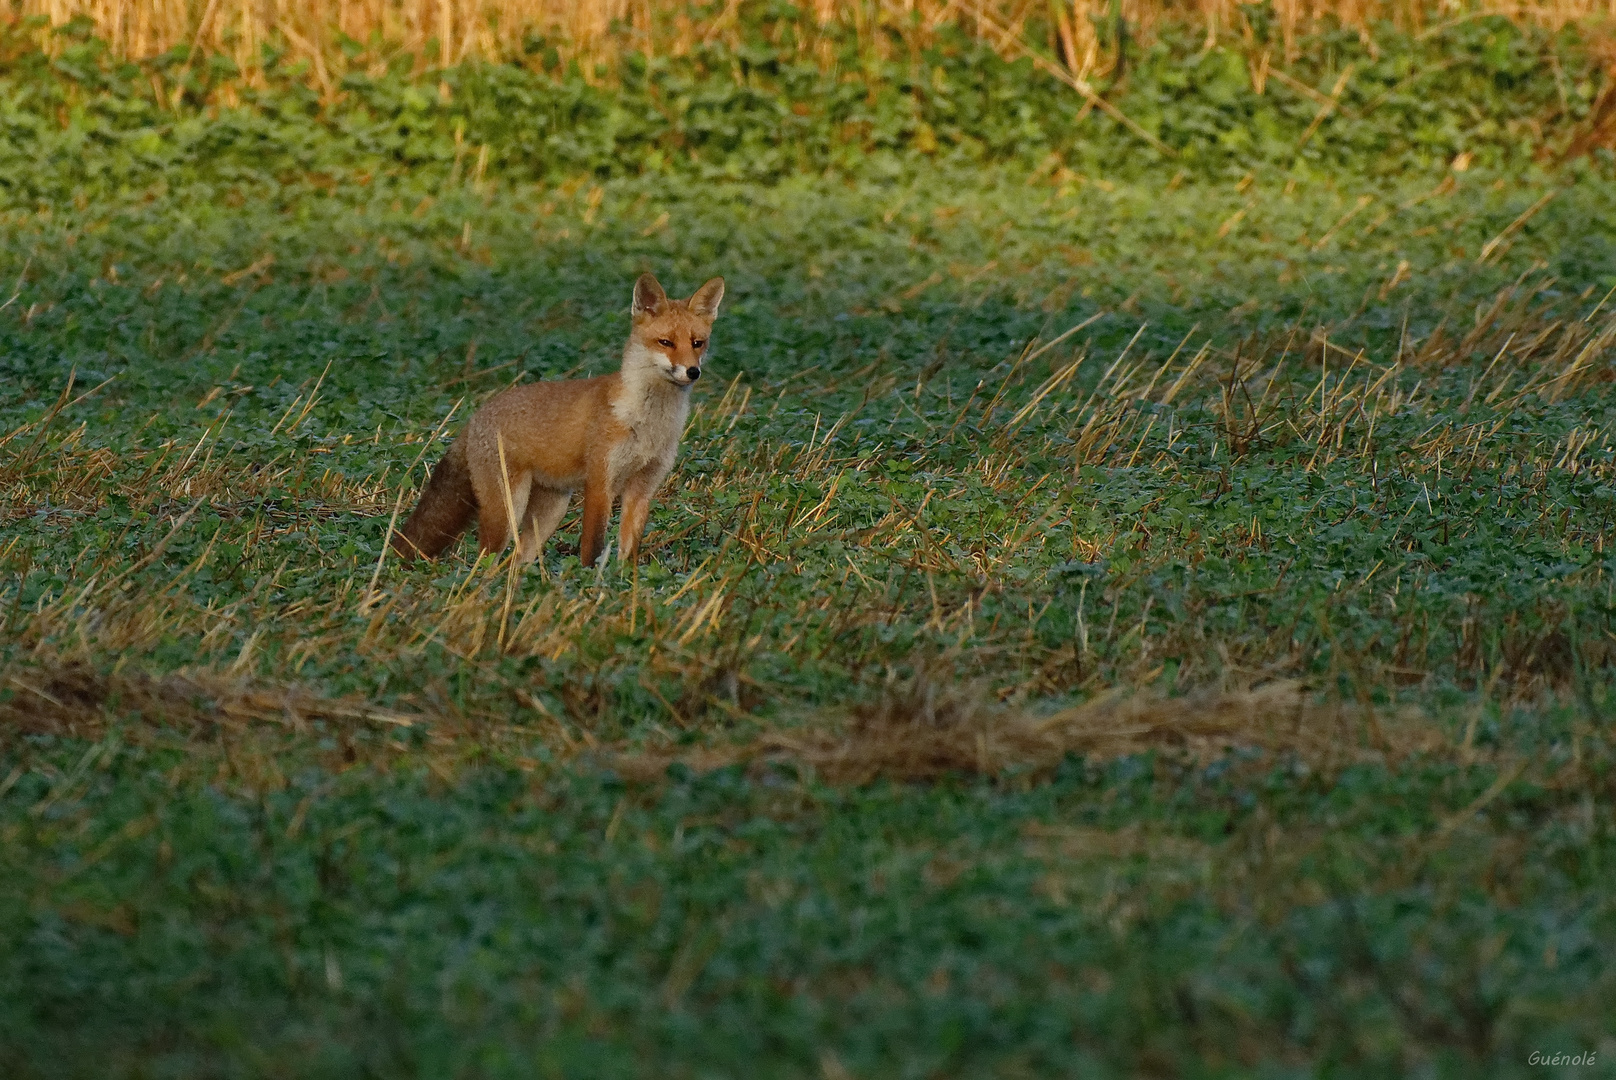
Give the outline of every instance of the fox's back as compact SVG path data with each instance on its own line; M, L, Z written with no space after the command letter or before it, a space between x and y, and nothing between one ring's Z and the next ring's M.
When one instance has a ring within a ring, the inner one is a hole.
M582 484L589 445L603 420L608 419L611 391L619 376L613 374L584 379L545 381L513 387L495 396L474 414L466 429L467 448L472 459L496 464L502 442L506 468L512 475L532 471L546 485L573 487Z

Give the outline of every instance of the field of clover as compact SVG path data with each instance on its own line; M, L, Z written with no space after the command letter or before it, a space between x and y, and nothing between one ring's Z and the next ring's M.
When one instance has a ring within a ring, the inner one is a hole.
M1523 133L1547 107L1570 126L1598 99L1597 66L1568 43L1477 20L1445 40L1320 35L1295 69L1312 86L1359 62L1343 116L1251 84L1238 57L1167 36L1143 54L1119 103L1170 155L975 44L840 80L769 45L630 66L613 91L569 73L470 65L433 78L346 76L347 99L323 104L291 74L220 105L221 64L119 64L83 33L53 59L15 47L0 75L0 974L0 1070L9 1076L1528 1076L1531 1051L1613 1054L1616 586L1606 542L1616 515L1616 178L1607 152L1550 161ZM539 564L520 572L465 545L440 562L400 569L383 545L464 417L508 384L611 371L622 348L631 282L647 268L681 295L718 273L729 286L678 464L653 507L644 561L597 575L578 566L576 508Z

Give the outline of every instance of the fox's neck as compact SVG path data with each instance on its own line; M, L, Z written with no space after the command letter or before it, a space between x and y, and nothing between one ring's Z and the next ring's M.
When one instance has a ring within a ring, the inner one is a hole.
M671 383L637 342L630 342L625 352L620 373L620 390L612 408L620 421L632 429L650 434L647 429L662 429L659 433L676 439L681 431L689 410L689 389Z

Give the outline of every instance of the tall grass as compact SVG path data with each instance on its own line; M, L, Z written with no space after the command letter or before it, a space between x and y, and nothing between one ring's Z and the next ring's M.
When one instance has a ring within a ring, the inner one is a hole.
M45 47L51 47L50 28L86 17L119 56L145 59L180 45L231 58L250 79L258 71L265 44L310 62L312 75L321 80L344 51L378 65L407 52L424 66L449 65L469 59L520 60L538 38L557 48L562 59L583 62L587 73L627 52L682 54L704 43L736 40L745 13L742 0L703 4L674 0L10 0L12 23L35 26ZM1250 38L1253 29L1238 0L1190 0L1178 5L1155 0L810 0L794 32L800 48L813 49L832 35L854 34L862 45L878 52L925 46L944 26L955 26L1010 54L1031 43L1060 58L1078 77L1109 66L1118 14L1136 34L1172 20L1203 24L1209 45L1230 33ZM1298 36L1325 19L1368 33L1383 21L1417 32L1488 13L1548 26L1602 22L1616 15L1616 0L1474 0L1274 0L1267 21L1290 59Z

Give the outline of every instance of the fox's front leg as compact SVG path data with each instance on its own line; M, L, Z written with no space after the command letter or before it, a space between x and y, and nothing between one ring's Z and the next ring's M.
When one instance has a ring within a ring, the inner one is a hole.
M623 490L619 540L619 559L628 565L637 561L641 539L648 520L650 500L663 478L664 470L654 466L630 477Z
M602 569L609 552L606 542L608 521L614 500L607 462L603 458L589 463L586 473L584 492L583 517L580 544L580 554L583 565Z

